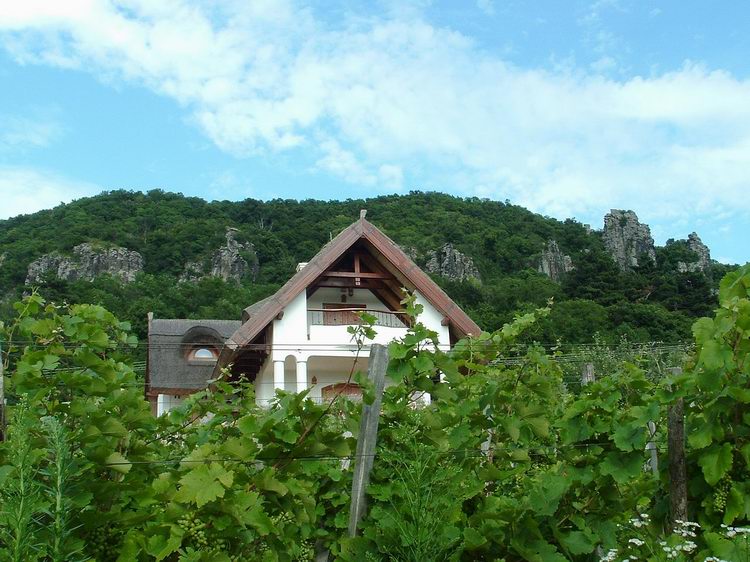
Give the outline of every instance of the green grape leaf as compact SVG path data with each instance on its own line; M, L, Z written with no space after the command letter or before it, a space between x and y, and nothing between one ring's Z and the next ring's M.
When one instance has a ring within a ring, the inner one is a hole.
M540 417L533 417L531 418L527 418L525 421L532 430L536 436L543 438L549 437L549 423L546 418Z
M124 456L120 452L115 451L105 458L105 465L114 470L123 474L127 474L131 470L132 466Z
M711 532L703 533L703 538L708 546L712 554L724 560L731 561L738 561L743 559L744 555L742 547L739 541L735 542L726 539L717 533Z
M469 550L475 550L481 547L487 543L487 539L478 531L471 527L466 527L463 534L465 542L465 547Z
M288 491L288 487L274 477L271 473L267 471L262 477L259 484L260 488L267 491L271 491L281 496L287 495Z
M703 416L698 416L696 419L697 423L693 425L695 429L688 436L688 442L691 447L697 449L705 448L711 444L713 439L713 425L703 418Z
M565 476L554 474L545 474L542 480L537 483L531 491L529 497L529 501L536 514L550 516L554 514L558 507L559 501L570 485L570 481Z
M173 553L177 551L181 545L183 535L184 531L176 525L172 525L168 538L161 534L155 535L149 538L146 548L146 552L154 557L158 561L163 560Z
M746 444L740 448L740 452L742 455L746 465L746 468L750 468L750 443Z
M591 540L583 531L573 531L567 534L560 534L559 538L560 542L571 554L576 555L587 554L592 552L596 546L596 542Z
M260 505L256 505L245 514L244 520L258 532L262 536L268 535L273 530L274 526L273 522Z
M605 459L600 465L600 470L603 475L610 475L619 484L624 484L641 473L644 460L642 452L638 451L630 453L624 453L612 452L608 453Z
M218 463L211 463L210 465L204 464L192 469L179 480L180 488L175 496L176 501L191 502L200 507L211 501L224 496L225 488L230 487L233 481L233 472L227 470Z
M729 490L726 500L726 504L723 523L730 526L737 518L745 514L745 498L744 496L736 484Z
M692 329L693 335L697 344L702 344L711 339L715 331L714 321L710 318L700 318L693 324Z
M530 562L568 562L566 558L552 545L545 541L540 539L535 540L529 543L520 542L522 541L515 539L511 541L512 547L526 560Z
M513 442L517 442L520 437L521 422L518 418L514 416L510 416L502 420L502 424L508 435Z
M717 444L701 454L698 463L701 466L706 482L712 486L717 484L731 468L732 464L732 446L727 442L722 445Z
M642 449L645 445L647 440L645 427L641 425L627 424L623 424L616 429L613 435L613 439L616 446L623 451L629 451L638 449Z
M731 350L721 343L714 340L709 340L704 343L699 354L699 361L707 370L717 370L722 368L731 360L732 354Z

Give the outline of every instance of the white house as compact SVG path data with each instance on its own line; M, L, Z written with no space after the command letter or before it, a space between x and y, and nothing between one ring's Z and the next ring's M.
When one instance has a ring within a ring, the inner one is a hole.
M299 265L297 273L275 294L244 309L241 321L149 319L149 357L147 373L147 395L157 416L166 411L187 394L201 389L226 366L235 378L243 376L255 384L257 401L263 404L274 398L276 389L299 392L310 388L310 398L324 400L336 392L357 393L356 385L344 386L352 369L365 371L368 365L369 345L359 348L346 328L358 322L357 311L364 310L375 317L376 343L387 343L406 334L408 320L401 308L404 290L411 292L425 310L418 320L438 334L441 347L446 349L463 336L479 334L480 329L396 244L365 219L363 211L360 219L344 230L308 262Z

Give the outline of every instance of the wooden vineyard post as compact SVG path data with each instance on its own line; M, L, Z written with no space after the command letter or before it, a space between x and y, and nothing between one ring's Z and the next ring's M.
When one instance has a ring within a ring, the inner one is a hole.
M0 345L0 441L5 441L6 425L6 408L5 404L4 381L4 363L2 355L2 345Z
M687 482L685 452L684 411L684 399L679 397L669 409L668 414L668 447L670 511L672 528L675 528L675 522L679 520L686 521L688 517L687 500ZM672 370L673 375L678 375L682 372L679 367Z
M654 440L656 432L656 424L652 421L647 422L647 428L649 432L649 441L646 445L646 448L650 453L649 465L653 475L657 478L659 474L658 469L658 451Z
M583 365L582 372L582 380L581 378L582 385L587 385L587 384L595 382L596 378L595 377L594 365L591 363L587 363Z
M369 405L363 403L359 437L357 443L352 487L350 515L348 531L350 537L356 536L359 524L366 511L366 490L374 461L380 412L385 382L385 376L388 363L388 348L379 344L373 344L370 349L368 377L374 384L375 396L373 403Z

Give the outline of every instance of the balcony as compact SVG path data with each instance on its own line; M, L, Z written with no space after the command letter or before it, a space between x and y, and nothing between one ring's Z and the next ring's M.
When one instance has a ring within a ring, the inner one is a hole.
M358 313L364 312L376 318L374 326L393 328L406 328L407 325L403 319L406 313L389 311L357 308L339 308L335 309L308 309L308 326L344 326L357 325L361 323Z

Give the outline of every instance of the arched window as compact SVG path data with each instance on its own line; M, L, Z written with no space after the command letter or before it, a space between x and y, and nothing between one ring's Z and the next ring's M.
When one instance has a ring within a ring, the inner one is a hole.
M197 347L190 352L189 359L199 361L214 361L218 358L218 354L216 349L211 347Z

